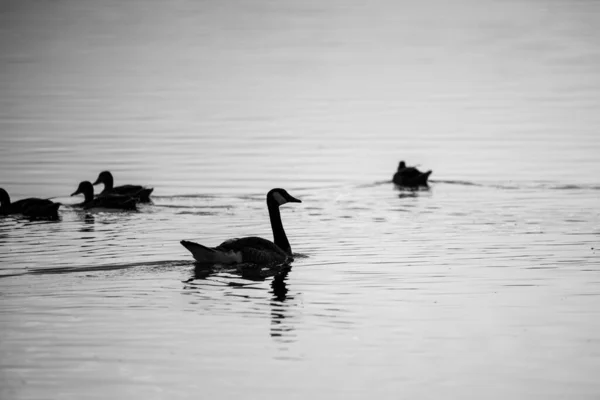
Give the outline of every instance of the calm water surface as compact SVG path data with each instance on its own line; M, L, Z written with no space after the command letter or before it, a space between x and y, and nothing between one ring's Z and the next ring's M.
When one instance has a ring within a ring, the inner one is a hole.
M127 1L0 1L0 184L15 200L28 196L55 197L63 203L60 222L30 221L11 217L0 219L0 399L159 398L323 398L594 399L599 397L600 341L600 133L600 4L594 1L377 1ZM271 236L264 196L272 187L283 187L304 202L282 207L283 220L296 258L290 269L277 273L197 269L179 239L215 245L228 238L249 235ZM93 180L102 169L112 169L116 182L155 186L154 201L137 212L83 212L69 206L78 201L68 196L81 180ZM401 191L389 182L400 158L434 171L430 190Z

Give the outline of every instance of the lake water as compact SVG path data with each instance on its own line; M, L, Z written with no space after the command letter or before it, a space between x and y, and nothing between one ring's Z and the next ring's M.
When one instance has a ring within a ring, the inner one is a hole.
M600 179L600 3L592 0L322 1L5 0L0 2L0 185L16 200L28 196L53 197L62 202L60 222L31 221L10 217L0 219L0 399L260 398L419 399L597 399L600 395ZM277 274L242 274L230 269L196 269L181 238L213 246L230 237L256 235L272 238L264 196L272 187L283 187L303 202L282 207L283 222L296 257L290 269ZM104 168L114 172L116 184L133 183L154 186L153 204L143 205L138 212L83 212L68 206L80 200L69 197L81 180L94 180ZM434 171L429 190L411 191L396 189L390 180L400 159Z

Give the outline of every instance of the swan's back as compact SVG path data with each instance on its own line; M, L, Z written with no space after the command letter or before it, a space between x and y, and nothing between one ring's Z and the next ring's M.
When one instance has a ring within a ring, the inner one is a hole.
M140 198L142 200L148 200L154 188L146 188L142 186L136 185L121 185L123 186L118 186L111 189L104 189L99 195L112 195L114 194L119 195L123 195Z
M227 253L228 252L241 253L243 262L261 264L281 263L291 259L291 255L288 255L286 252L269 240L258 237L246 237L227 240L214 249L220 251Z

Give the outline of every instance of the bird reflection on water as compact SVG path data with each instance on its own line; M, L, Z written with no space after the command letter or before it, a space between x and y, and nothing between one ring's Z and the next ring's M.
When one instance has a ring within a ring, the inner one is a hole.
M290 343L295 341L294 328L289 322L289 318L292 314L290 301L294 297L289 295L287 280L292 267L288 264L284 264L271 268L263 268L247 265L243 268L227 268L195 263L192 275L188 280L184 281L184 290L200 292L200 290L216 283L228 288L233 288L236 292L228 295L247 299L256 300L255 296L237 291L241 289L246 290L250 289L262 291L269 289L259 284L271 278L269 294L271 295L269 302L271 323L270 330L270 336L275 340L281 343ZM253 302L259 305L260 302Z
M239 264L232 266L226 266L194 262L193 276L184 282L190 283L196 280L204 280L214 275L222 273L228 273L246 280L256 282L264 281L268 277L276 276L283 273L287 274L287 272L291 269L291 265L285 263L267 267L263 267L251 264ZM233 286L244 286L244 284L237 284Z
M93 232L95 228L95 218L92 214L86 213L82 216L82 220L83 224L80 228L79 231L83 233L85 232L86 233Z
M285 301L293 298L288 296L289 289L288 291L286 280L291 269L291 267L287 267L278 274L274 276L271 285L272 291L270 292L273 296L270 302L271 312L271 325L270 334L272 338L277 339L283 342L290 342L295 340L292 334L294 327L285 321L290 316L289 309L291 303Z
M399 193L398 197L399 196L400 198L407 197L417 197L420 193L429 192L430 192L431 188L429 185L425 186L419 186L415 187L403 186L395 184L394 185L394 189L398 191Z

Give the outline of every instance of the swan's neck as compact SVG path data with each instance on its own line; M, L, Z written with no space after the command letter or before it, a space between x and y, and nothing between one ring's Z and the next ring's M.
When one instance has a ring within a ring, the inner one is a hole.
M283 227L280 213L278 205L269 205L268 207L271 225L274 239L274 243L280 248L290 255L292 254L290 245Z

